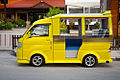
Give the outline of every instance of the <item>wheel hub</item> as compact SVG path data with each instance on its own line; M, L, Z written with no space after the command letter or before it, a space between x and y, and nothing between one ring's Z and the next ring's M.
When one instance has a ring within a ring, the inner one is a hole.
M32 61L34 65L38 66L41 65L42 61L42 58L39 56L35 56Z
M88 56L87 58L86 56L85 63L87 66L93 66L95 63L95 58L92 56Z

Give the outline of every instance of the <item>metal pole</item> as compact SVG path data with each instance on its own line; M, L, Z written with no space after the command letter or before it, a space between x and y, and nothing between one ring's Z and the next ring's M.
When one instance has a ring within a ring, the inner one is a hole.
M6 22L7 21L6 16L6 0L4 0L5 4L4 2L4 14L5 12L4 17L4 21Z

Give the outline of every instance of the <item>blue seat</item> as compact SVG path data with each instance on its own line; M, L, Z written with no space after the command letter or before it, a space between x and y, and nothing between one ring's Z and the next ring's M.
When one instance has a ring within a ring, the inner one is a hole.
M66 44L66 50L79 50L79 49L82 44L82 39L67 39L65 40Z

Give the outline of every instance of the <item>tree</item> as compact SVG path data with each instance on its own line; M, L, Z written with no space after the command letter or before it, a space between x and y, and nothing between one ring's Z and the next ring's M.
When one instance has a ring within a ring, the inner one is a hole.
M95 29L99 29L100 28L100 24L97 22L93 25L97 28Z
M87 30L90 30L90 26L89 25L91 22L91 20L86 20L86 23L88 26Z
M75 24L75 21L71 20L69 20L69 25L71 29L73 29Z
M61 8L51 7L53 8L49 8L49 11L46 16L49 17L53 16L57 14L65 12L62 10L59 9Z

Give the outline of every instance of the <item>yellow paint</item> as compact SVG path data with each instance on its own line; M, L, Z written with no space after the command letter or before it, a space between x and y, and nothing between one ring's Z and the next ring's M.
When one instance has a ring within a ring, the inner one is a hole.
M45 63L82 63L84 57L89 54L92 54L96 56L98 60L98 63L106 63L106 61L108 61L112 62L111 57L110 51L109 53L108 50L110 47L110 42L83 42L81 47L80 48L78 53L77 58L65 58L65 41L63 42L53 42L53 36L59 36L60 34L60 18L66 18L70 17L75 18L75 17L83 19L82 20L82 36L86 35L85 34L85 17L108 17L109 24L109 28L110 34L108 35L112 35L112 27L111 14L107 15L104 13L106 15L101 15L101 16L96 15L78 16L62 16L61 14L54 16L50 18L46 18L41 20L39 20L33 23L33 24L26 32L22 38L17 41L22 43L22 47L17 49L17 62L20 63L29 63L32 55L37 54L41 54L45 59ZM47 37L35 37L29 38L30 34L29 31L35 24L50 24L49 29L49 36Z
M110 17L108 18L109 28L109 35L112 35L113 34L112 29L112 18Z
M65 42L54 42L54 62L58 61L56 62L58 62L62 60L64 61L65 59Z
M30 61L29 60L25 60L21 59L22 60L18 59L17 58L17 63L30 63Z
M86 35L85 34L85 18L83 16L82 21L82 36Z
M102 14L111 14L111 13L110 9L109 11L102 12Z
M52 20L53 30L52 30L54 35L60 35L60 18L53 18Z
M17 48L17 58L18 60L22 60L22 48ZM23 38L20 38L18 42L23 42Z
M98 60L98 63L100 63L104 61L104 63L107 59L109 61L111 57L111 53L109 52L108 51L110 47L110 42L83 42L83 43L79 51L78 56L81 61L83 60L84 56L88 54L92 54L96 56Z

